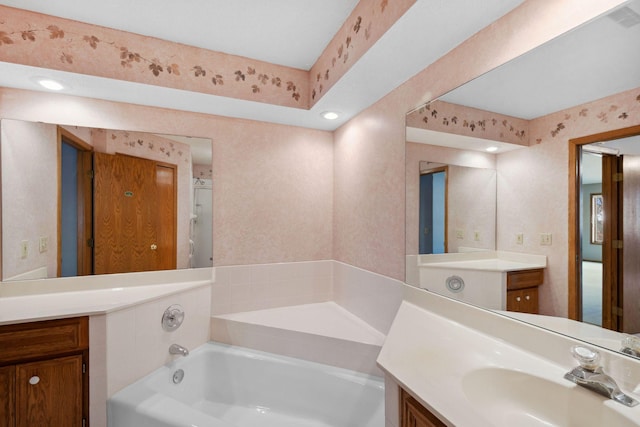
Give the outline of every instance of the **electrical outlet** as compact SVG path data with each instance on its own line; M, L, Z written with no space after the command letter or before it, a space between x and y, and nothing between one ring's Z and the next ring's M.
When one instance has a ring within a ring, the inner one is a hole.
M522 233L517 233L516 236L516 244L521 245L525 244L524 243L524 234Z
M540 245L550 246L552 243L552 234L550 233L541 233L540 236Z
M457 229L456 232L456 238L459 239L464 239L464 231L461 229Z
M28 251L29 253L28 246L28 240L22 240L20 248L21 258L24 259L28 257Z
M48 249L48 237L44 236L41 236L39 239L39 252L42 253L47 251Z
M480 241L481 239L481 235L479 231L475 231L474 234L474 240L476 241Z

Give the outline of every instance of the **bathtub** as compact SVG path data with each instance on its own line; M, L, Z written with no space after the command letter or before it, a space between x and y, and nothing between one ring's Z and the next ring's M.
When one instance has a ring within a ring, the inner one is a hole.
M381 378L330 366L243 348L210 342L193 351L187 356L164 366L113 395L108 402L108 427L384 427L384 383ZM184 373L182 381L174 384L174 376L180 376L179 369Z

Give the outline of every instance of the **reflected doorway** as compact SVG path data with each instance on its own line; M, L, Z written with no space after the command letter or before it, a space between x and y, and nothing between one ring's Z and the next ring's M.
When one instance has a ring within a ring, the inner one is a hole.
M92 146L76 136L59 127L57 131L58 149L59 190L58 201L58 254L57 277L69 277L93 274L93 253L92 249L93 219L92 180L91 175L92 167ZM46 247L49 242L44 242Z
M441 254L447 252L446 224L447 212L447 167L426 162L421 162L420 167L419 212L419 254Z
M570 141L570 175L569 198L570 203L569 216L569 317L609 329L632 334L640 332L640 312L637 308L637 302L640 295L640 267L637 262L640 251L640 218L637 207L640 203L640 126L627 128L581 138Z
M581 236L580 240L581 252L581 266L582 271L580 284L582 304L581 318L583 322L602 326L602 314L603 276L602 251L603 235L601 226L604 220L602 209L602 153L588 151L586 146L581 148L580 201L580 210Z

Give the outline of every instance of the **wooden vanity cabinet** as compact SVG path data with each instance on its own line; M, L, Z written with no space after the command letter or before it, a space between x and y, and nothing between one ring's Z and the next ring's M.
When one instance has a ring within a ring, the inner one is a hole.
M447 426L402 388L400 389L401 403L400 412L401 420L400 427L445 427Z
M507 310L509 311L538 314L539 308L538 287L543 283L544 273L543 269L533 269L531 270L513 271L507 273Z
M89 346L87 317L0 326L0 427L67 427L88 427L88 356Z

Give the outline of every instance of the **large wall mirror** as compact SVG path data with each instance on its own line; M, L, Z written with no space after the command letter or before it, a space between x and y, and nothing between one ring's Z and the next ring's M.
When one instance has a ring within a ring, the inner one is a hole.
M2 196L2 281L8 281L89 275L206 267L212 266L212 147L209 139L51 124L2 119L0 123L0 141Z
M546 316L534 316L508 312L502 313L615 350L620 350L620 336L598 327L617 329L567 311L570 278L582 280L580 265L575 272L568 268L570 239L567 235L569 192L565 185L569 163L570 140L599 132L603 126L608 130L640 125L640 20L640 0L633 0L494 70L407 114L406 170L407 190L406 229L407 283L435 290L420 281L418 270L421 253L420 236L425 230L420 220L420 177L427 165L449 170L453 167L476 168L495 171L494 183L481 184L479 178L467 183L462 191L449 187L446 202L448 223L446 256L454 252L493 250L527 253L547 256L544 289ZM583 225L577 233L585 243L585 261L598 262L598 245L602 244L602 223L598 223L598 202L601 184L585 176L584 191L578 192L574 214ZM622 152L615 144L595 155L595 163L601 164L602 153ZM577 317L585 322L568 325L553 318ZM619 270L630 277L637 277L626 269L634 264L621 262ZM586 301L591 291L579 288L577 299ZM625 243L625 259L639 256ZM468 201L469 205L454 205L450 201L459 196ZM552 230L554 240L542 241L543 233ZM497 197L494 201L488 196L495 184ZM635 297L640 288L636 287L627 294ZM538 228L531 232L529 222L535 222ZM636 306L630 309L637 310L637 298L628 301ZM640 330L621 330L626 333L640 333ZM463 220L452 218L463 214L468 216ZM495 223L494 236L488 225ZM594 157L595 147L586 155ZM472 304L483 305L475 301L464 301ZM481 200L488 205L479 208Z

